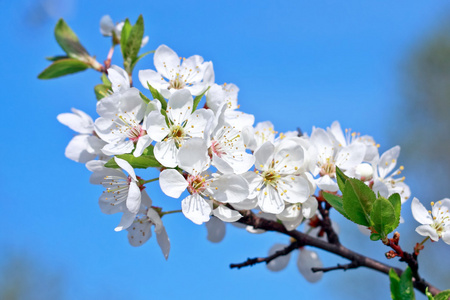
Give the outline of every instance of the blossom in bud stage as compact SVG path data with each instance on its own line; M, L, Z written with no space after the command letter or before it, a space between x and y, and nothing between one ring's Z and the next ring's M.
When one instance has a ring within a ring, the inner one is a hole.
M187 173L185 177L177 171L173 169L166 169L161 172L159 181L162 191L167 195L174 198L179 198L185 189L191 194L182 200L182 211L185 216L196 224L201 224L208 221L212 213L223 221L232 222L238 220L241 216L238 212L230 209L222 205L213 210L213 200L223 203L227 203L240 202L248 196L249 185L244 178L236 174L222 175L214 174L211 177L206 171L210 165L210 160L207 149L206 141L198 138L194 138L187 141L180 150L178 157L179 159L179 167L183 169Z
M154 230L157 238L157 241L161 249L166 260L167 260L169 255L170 249L170 241L160 216L158 212L151 207L151 200L146 207L142 205L139 213L131 225L127 228L128 234L128 238L129 242L132 246L137 247L142 245L149 240L152 235L151 231L151 227L155 226Z
M226 232L226 228L225 223L218 218L217 217L213 217L206 223L207 233L207 238L210 242L214 243L218 243L222 241L225 236Z
M338 186L335 180L336 174L336 165L348 176L354 177L356 167L362 162L365 154L365 147L362 143L356 142L344 147L340 147L335 144L329 133L320 128L314 128L310 139L311 143L317 150L317 156L316 167L313 173L315 175L320 174L320 176L317 180L317 186L322 190L334 192L338 191Z
M141 124L147 107L140 97L137 89L132 88L105 98L99 101L97 109L100 116L95 122L95 130L98 136L107 143L101 150L107 155L117 155L126 153L130 153L135 150L133 154L137 157L141 155L144 149L151 144L152 140ZM157 107L157 99L151 103Z
M323 272L314 272L310 269L315 268L322 268L323 266L322 262L316 252L301 247L297 261L297 266L299 271L308 282L313 283L318 282L323 276Z
M121 22L115 25L112 19L109 15L106 15L101 18L100 23L100 33L105 36L112 36L114 35L117 40L113 42L116 43L120 43L121 34L123 26L124 26L124 22ZM145 46L148 42L149 38L148 36L144 36L141 43L141 48Z
M72 113L63 113L58 115L57 118L59 122L81 134L74 136L67 146L65 152L66 157L77 162L84 163L94 159L98 156L102 156L99 158L104 158L101 148L106 144L94 134L94 123L91 117L82 111L72 108Z
M281 213L285 207L285 202L292 203L304 203L314 191L310 191L310 186L307 179L302 176L298 176L298 170L302 167L303 161L303 148L294 142L289 140L281 142L276 148L270 141L263 144L255 153L256 163L255 161L256 172L249 172L245 174L251 188L249 198L257 197L259 207L263 212L277 214Z
M282 270L286 268L289 262L291 256L291 252L286 255L282 255L272 260L268 263L267 262L266 267L270 270L274 272L277 272ZM278 251L284 250L289 245L279 244L275 244L270 248L268 256L269 255L270 256L274 254Z
M206 127L212 120L214 116L212 110L200 109L192 112L193 106L193 100L192 96L188 90L181 90L173 93L170 97L167 106L167 114L168 124L166 121L166 117L157 110L150 112L148 116L145 129L148 135L157 142L154 148L154 154L156 159L164 166L173 168L177 166L178 162L177 158L179 150L187 140L196 137L200 138L204 137Z
M402 165L396 170L394 170L395 166L396 166L398 157L400 153L400 146L395 146L382 154L380 158L375 161L374 166L375 170L374 174L374 183L372 188L374 192L386 198L395 193L399 193L401 197L402 204L408 200L411 194L409 186L404 183L405 177L396 178L396 176L400 175L404 169Z
M112 214L119 212L123 212L122 220L115 230L120 231L129 227L133 222L140 209L144 198L144 202L148 207L149 198L140 181L130 164L125 160L115 157L116 164L123 170L113 169L104 167L104 162L100 161L91 161L85 166L94 173L91 177L91 183L103 185L106 189L99 198L99 205L103 213ZM121 170L127 171L127 175Z
M422 224L416 228L416 232L423 236L427 236L433 241L438 241L441 237L445 243L450 244L450 199L446 198L442 200L435 203L431 201L432 211L427 211L426 209L420 202L417 198L413 198L411 206L412 214L416 221Z
M161 45L156 50L154 56L154 63L156 70L143 70L139 71L139 79L142 85L148 89L148 84L159 91L165 98L169 98L176 90L188 89L193 96L200 95L206 88L214 83L214 76L213 65L211 61L205 63L201 56L195 55L181 61L179 56L171 49L165 45Z

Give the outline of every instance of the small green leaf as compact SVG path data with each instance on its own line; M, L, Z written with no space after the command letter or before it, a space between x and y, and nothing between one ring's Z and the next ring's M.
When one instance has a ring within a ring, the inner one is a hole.
M155 52L155 50L151 50L153 51L149 51L142 54L137 57L133 62L131 66L132 71L139 60L140 61L143 58L149 54L151 54Z
M76 59L70 58L65 59L61 59L54 62L40 73L38 76L39 79L50 79L55 78L66 75L82 71L90 67L89 65L83 62Z
M105 73L102 73L101 79L103 84L107 86L111 87L112 85L107 76Z
M156 99L160 101L162 110L165 111L166 111L167 107L167 103L164 97L155 89L147 82L148 87L153 97L153 99Z
M199 103L204 95L210 88L210 86L208 86L202 93L194 98L193 107L192 111L193 113L196 109Z
M124 25L121 32L120 42L122 54L125 61L126 57L125 57L127 41L131 31L132 27L127 17L127 19L124 21Z
M144 21L142 15L140 15L137 20L135 24L131 29L127 39L125 50L124 58L128 59L132 62L136 59L140 49L141 48L142 40L144 32Z
M344 191L346 180L350 177L346 176L336 165L336 177L339 188L342 194Z
M70 57L66 56L60 55L62 56L58 56L46 57L46 60L51 61L57 61L62 59L66 59Z
M343 205L342 198L336 195L324 192L323 191L323 195L327 202L340 213L346 218L350 220L345 211Z
M390 283L391 297L394 300L401 300L400 282L400 278L393 268L391 268L389 272Z
M363 182L353 178L348 178L346 181L343 196L343 206L345 211L351 220L356 223L364 226L371 227L370 214L373 204L376 199L374 192L365 184Z
M401 198L399 194L397 193L395 193L388 198L389 201L392 205L394 209L395 213L395 221L392 225L392 227L389 232L391 232L396 229L399 225L400 221L401 209Z
M100 100L112 94L112 92L111 87L104 84L99 84L94 87L94 90L96 97L97 100Z
M141 98L147 105L150 101L150 99L145 96L142 92L139 92Z
M447 290L443 291L438 294L434 297L434 300L448 300L450 297L450 290Z
M435 300L434 296L429 292L428 287L427 285L425 292L426 297L427 295L428 300Z
M373 233L370 235L370 239L373 241L377 241L381 239L381 235L377 233Z
M69 57L85 61L89 56L89 55L85 48L81 44L77 36L76 35L63 19L60 19L55 27L55 37L58 43L61 47L67 54Z
M154 155L144 155L144 154L139 157L136 157L132 154L123 154L121 155L117 155L117 157L125 160L134 168L139 168L144 169L152 167L158 168L163 166L155 159ZM119 167L116 163L112 157L105 165L105 167L114 168L119 168Z
M408 266L404 272L402 274L400 278L400 289L402 297L401 299L404 300L415 300L414 288L412 280L412 271L409 266Z
M393 224L396 222L395 217L395 211L393 205L386 199L382 197L376 199L373 205L372 209L370 213L370 218L373 223L373 227L382 238L386 237L392 230Z

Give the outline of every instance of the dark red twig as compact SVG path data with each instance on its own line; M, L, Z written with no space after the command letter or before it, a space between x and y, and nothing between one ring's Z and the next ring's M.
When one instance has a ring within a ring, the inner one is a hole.
M273 254L267 257L263 258L248 258L246 262L235 264L230 264L230 268L235 268L239 269L243 267L250 266L252 266L256 264L264 262L267 264L271 261L281 256L287 255L288 254L294 250L298 248L298 246L297 242L293 242L287 247L281 250L277 251Z

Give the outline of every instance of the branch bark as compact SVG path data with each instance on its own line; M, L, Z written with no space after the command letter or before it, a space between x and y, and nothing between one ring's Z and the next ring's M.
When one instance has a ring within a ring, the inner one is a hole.
M291 231L287 231L283 225L277 222L261 218L255 215L252 211L243 211L239 211L243 217L237 222L252 226L256 229L260 229L282 233L295 239L298 247L309 246L321 249L347 259L351 261L351 263L358 264L358 266L364 267L386 274L388 274L391 268L395 270L400 276L403 272L400 268L393 267L375 260L353 251L345 247L339 243L335 244L318 239L296 230ZM440 290L424 280L418 281L413 278L413 283L415 288L422 293L425 294L426 287L428 287L429 292L434 295L438 294Z

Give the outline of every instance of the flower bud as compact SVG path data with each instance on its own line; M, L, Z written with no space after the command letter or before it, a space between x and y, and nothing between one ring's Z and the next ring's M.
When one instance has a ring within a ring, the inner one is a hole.
M282 270L285 269L289 262L291 253L281 256L278 257L273 260L272 260L266 265L268 269L274 272L277 272ZM275 254L275 252L285 249L288 245L278 244L274 244L269 251L269 256Z
M356 168L355 173L356 177L363 181L370 181L373 177L373 168L370 164L366 163L360 163Z
M323 272L314 272L310 269L315 268L322 268L323 265L317 253L313 251L302 248L299 252L298 260L297 261L297 266L299 271L304 277L308 282L313 283L317 282L323 277Z

